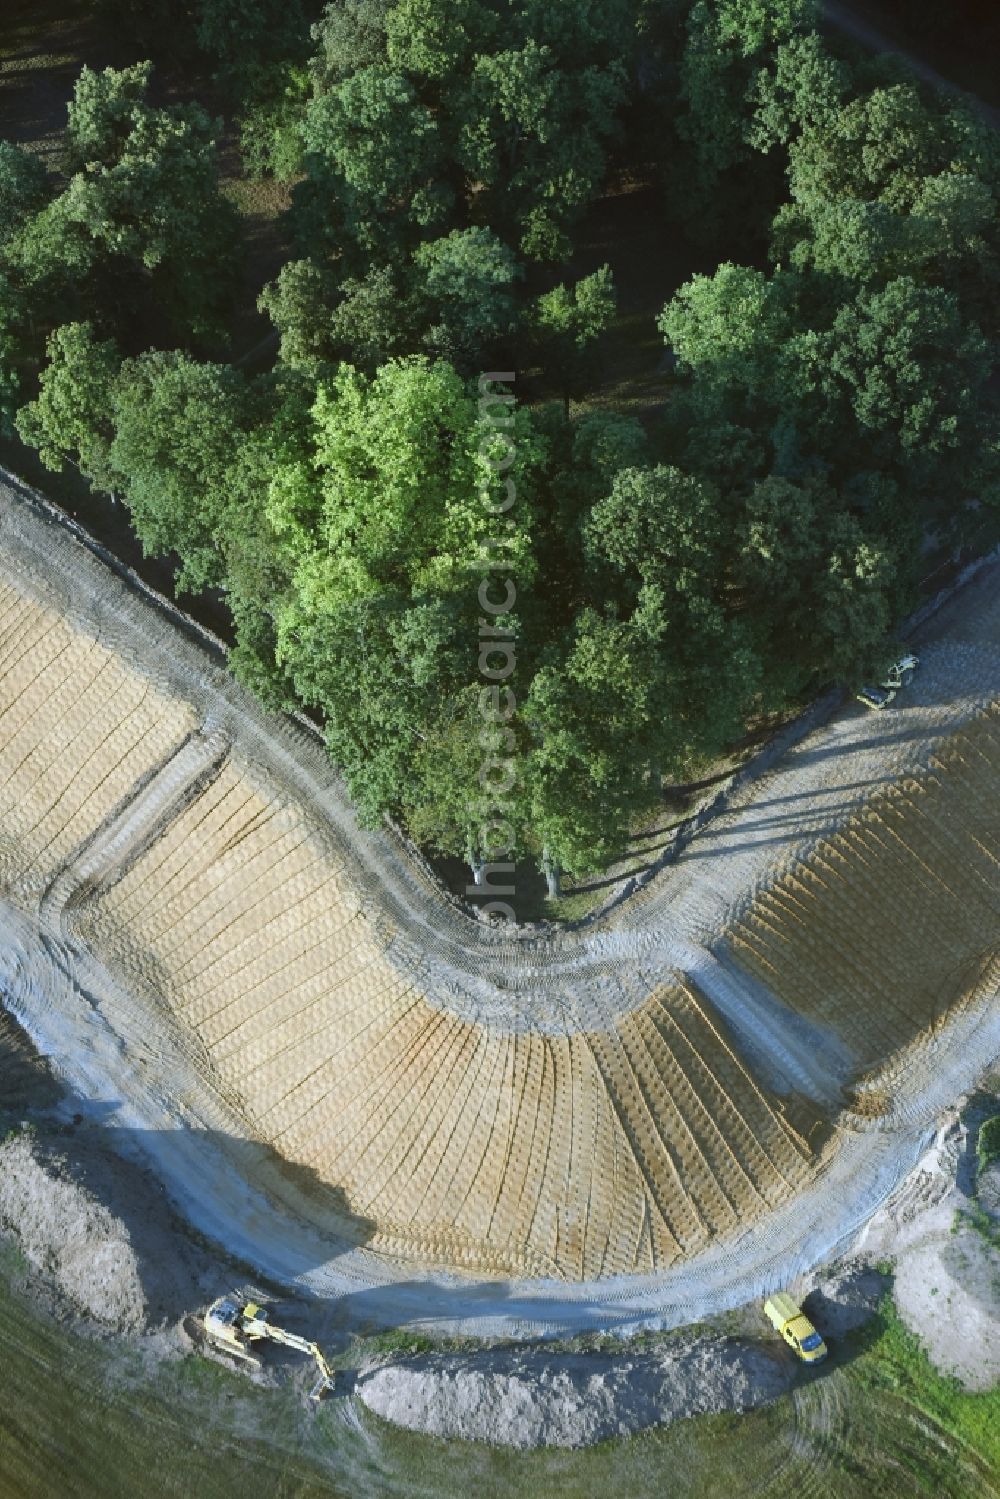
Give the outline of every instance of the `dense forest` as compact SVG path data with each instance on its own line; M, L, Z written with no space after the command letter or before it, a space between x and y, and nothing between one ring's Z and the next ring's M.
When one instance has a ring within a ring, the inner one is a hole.
M105 0L109 23L148 61L80 72L57 170L11 142L0 142L0 419L53 468L73 463L94 487L121 497L146 552L178 557L178 589L221 594L232 616L232 670L269 705L313 711L365 818L394 817L423 847L479 865L508 852L577 874L612 860L663 784L737 741L749 722L790 709L827 683L853 684L884 668L930 555L992 541L1000 493L994 372L1000 287L1000 148L971 101L916 82L899 59L864 57L822 33L816 0L333 0ZM259 294L274 331L271 359L237 360L226 336L240 291L240 224L219 183L220 122L199 102L162 98L157 77L204 75L238 127L245 170L288 185L287 260ZM663 399L641 413L597 394L623 288L615 271L613 187L644 183L664 266L655 321L662 339ZM609 204L608 264L573 275L581 227L602 201ZM699 270L677 286L677 246Z

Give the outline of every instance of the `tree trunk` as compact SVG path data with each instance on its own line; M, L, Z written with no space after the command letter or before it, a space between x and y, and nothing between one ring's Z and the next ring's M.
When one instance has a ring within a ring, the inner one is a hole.
M554 899L561 897L561 872L557 864L552 861L546 848L543 852L542 861L542 868L546 881L548 897Z

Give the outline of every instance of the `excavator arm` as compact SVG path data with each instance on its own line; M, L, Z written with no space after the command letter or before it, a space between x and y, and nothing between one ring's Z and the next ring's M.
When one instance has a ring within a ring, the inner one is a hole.
M248 1336L255 1338L263 1337L280 1344L300 1351L313 1358L320 1375L308 1394L311 1400L318 1401L324 1393L334 1389L334 1374L317 1344L276 1325L258 1315L245 1323Z

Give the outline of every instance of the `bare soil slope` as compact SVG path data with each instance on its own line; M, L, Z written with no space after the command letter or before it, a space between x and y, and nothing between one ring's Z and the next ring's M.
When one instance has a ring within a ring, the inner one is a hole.
M679 866L579 933L498 934L450 904L389 834L360 830L332 770L306 736L261 714L202 650L12 490L0 498L0 887L65 981L82 986L134 1109L186 1110L221 1135L278 1152L270 1183L292 1162L327 1230L346 1248L367 1241L383 1262L590 1284L612 1276L655 1277L717 1243L748 1243L745 1232L837 1169L849 1177L853 1133L919 1126L936 1085L963 1087L996 1050L1000 613L994 568L926 632L923 668L901 712L879 718L852 707L795 749L693 844Z

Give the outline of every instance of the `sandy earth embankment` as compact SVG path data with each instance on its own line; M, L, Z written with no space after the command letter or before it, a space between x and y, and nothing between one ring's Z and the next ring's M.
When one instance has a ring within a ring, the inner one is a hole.
M0 978L25 1026L78 1090L85 1110L109 1112L193 1221L264 1272L322 1295L350 1294L373 1315L487 1332L679 1322L737 1302L806 1270L868 1217L917 1156L934 1117L1000 1049L997 991L1000 924L1000 595L994 566L943 609L919 636L923 666L898 713L877 716L850 706L741 786L671 870L579 932L494 933L447 901L389 833L363 831L321 751L299 731L262 715L204 650L22 496L0 495L4 549L0 577Z

